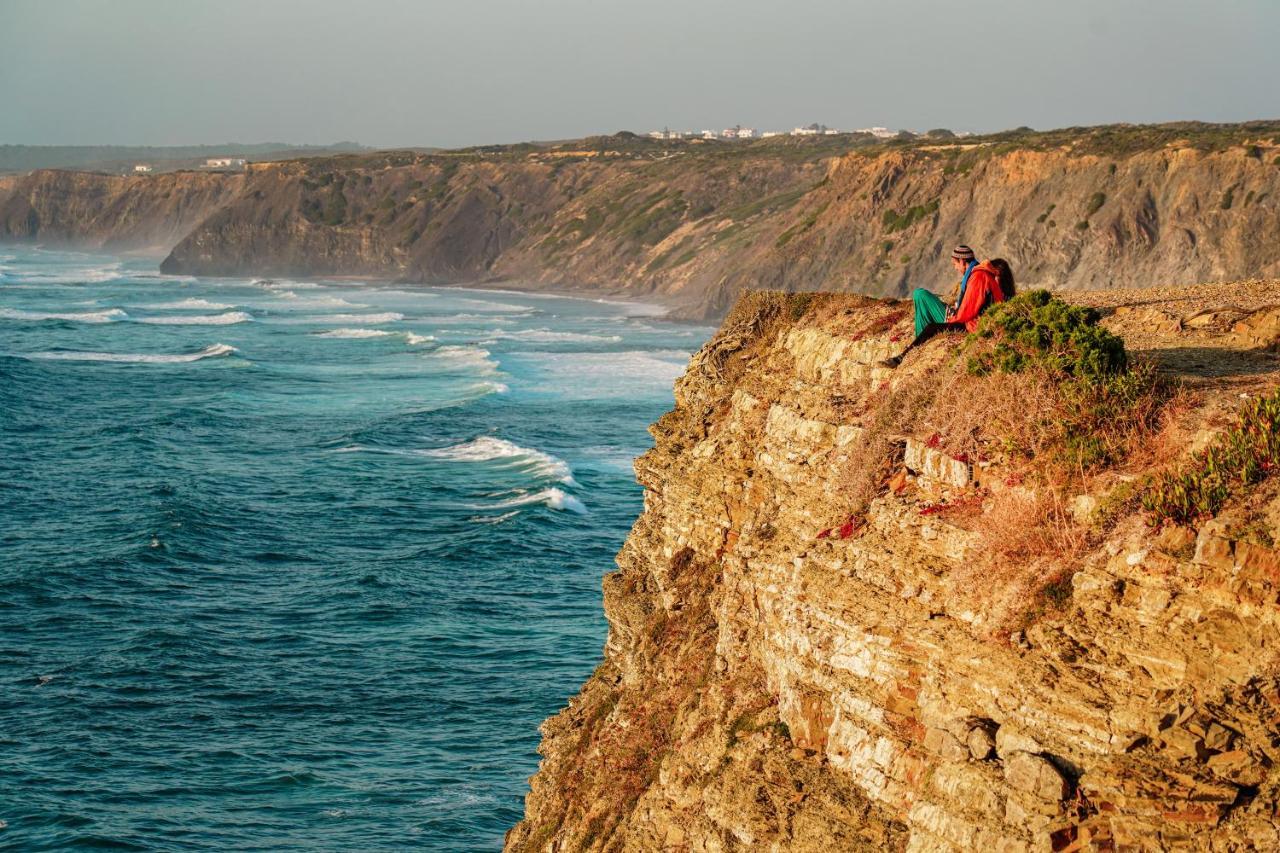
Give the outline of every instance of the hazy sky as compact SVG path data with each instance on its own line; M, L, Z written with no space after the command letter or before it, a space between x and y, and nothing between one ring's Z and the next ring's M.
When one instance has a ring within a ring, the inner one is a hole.
M1280 0L658 0L45 0L0 0L0 144L178 144L273 141L316 143L352 140L375 146L444 145L563 138L628 129L749 127L784 129L815 121L842 128L869 126L984 130L1184 119L1224 121L1280 117Z

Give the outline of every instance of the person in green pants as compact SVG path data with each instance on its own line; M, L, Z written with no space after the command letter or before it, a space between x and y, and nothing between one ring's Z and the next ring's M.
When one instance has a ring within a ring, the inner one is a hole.
M962 276L958 293L953 304L949 306L935 294L923 288L916 288L912 294L915 332L918 337L930 323L945 323L963 299L969 276L977 265L975 253L969 246L962 244L954 248L951 256L953 266Z

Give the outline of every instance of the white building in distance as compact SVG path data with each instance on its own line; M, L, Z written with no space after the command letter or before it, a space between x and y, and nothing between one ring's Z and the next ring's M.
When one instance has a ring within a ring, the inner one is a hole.
M153 166L149 164L135 164L132 170L136 173L149 173L153 171Z
M242 158L208 158L205 163L206 168L221 168L242 167L246 165L246 160Z
M877 138L884 139L892 138L897 136L898 132L884 127L872 127L860 129L855 132L869 134Z

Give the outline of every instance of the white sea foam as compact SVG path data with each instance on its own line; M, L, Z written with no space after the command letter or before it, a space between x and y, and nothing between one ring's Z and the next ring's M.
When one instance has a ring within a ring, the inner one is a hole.
M319 289L321 285L311 282L302 282L284 279L257 279L252 282L253 286L258 286L271 291L298 289Z
M622 307L625 317L661 317L670 313L668 308L657 304L598 298L593 301L600 304Z
M105 283L122 277L120 261L108 264L74 268L63 268L53 272L36 271L23 273L20 280L34 284L65 285Z
M550 343L561 342L620 342L623 337L616 335L598 335L594 334L556 331L546 328L539 328L514 331L495 329L488 330L484 334L496 340L515 340Z
M495 516L472 516L467 520L473 523L491 525L499 524L519 515L519 509L513 509Z
M495 381L484 381L471 386L473 390L479 392L480 396L491 393L498 394L503 394L508 393L510 389L508 385L504 383Z
M181 300L170 302L141 305L136 307L149 310L182 310L201 309L219 311L235 307L231 304L213 302L199 298L189 298Z
M444 448L415 451L419 456L456 462L482 462L495 463L504 467L518 468L540 478L553 479L568 485L575 485L570 466L564 460L536 449L526 448L509 441L491 436L480 436L474 440Z
M339 297L325 296L300 296L294 292L289 290L275 294L279 297L288 300L292 304L309 309L316 308L365 308L370 306L351 302Z
M122 309L113 309L91 312L52 313L33 312L11 309L0 309L0 318L31 321L42 321L53 320L92 323L106 323L128 316Z
M210 346L196 353L176 354L138 354L68 351L54 351L11 354L27 359L131 363L154 363L152 364L194 362L202 359L228 356L237 352L235 347L219 343Z
M134 318L134 322L155 325L230 325L249 321L254 318L248 312L229 312L224 314L208 315L184 315L138 318Z
M628 396L638 393L668 395L673 382L685 372L690 354L680 350L651 350L614 352L533 352L513 354L513 358L526 362L537 369L538 377L533 387L539 391L555 393L563 399L587 399Z
M393 312L385 312L383 313L316 315L285 319L280 317L273 322L282 323L307 324L352 324L359 325L363 324L378 325L400 321L404 319L404 314Z
M313 333L318 337L344 339L363 339L393 336L393 332L384 330L355 328L341 328L328 331Z
M336 339L350 339L354 340L393 337L402 338L408 345L416 346L434 342L436 337L428 335L421 335L410 332L402 332L378 329L356 328L341 328L320 332L311 333L317 337Z
M587 514L588 510L584 504L577 498L556 487L551 487L535 492L521 494L504 501L486 506L472 506L473 509L490 511L505 510L527 506L541 504L558 511L565 510L578 514Z
M537 309L531 306L464 298L459 300L474 312L485 314L495 313L500 314L533 314Z
M448 366L475 371L485 374L495 373L499 367L498 363L490 359L490 351L478 347L449 345L439 347L427 354L436 359L446 362Z
M439 325L470 324L477 324L482 323L486 324L507 325L515 324L517 320L494 315L484 315L464 313L449 315L428 318L433 323Z

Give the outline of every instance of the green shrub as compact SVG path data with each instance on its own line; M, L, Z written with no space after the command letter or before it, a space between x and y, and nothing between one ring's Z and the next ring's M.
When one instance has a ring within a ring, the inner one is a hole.
M1066 303L1041 290L1025 293L989 309L968 342L975 353L969 356L968 369L974 374L1038 372L1054 390L1052 410L1035 413L1044 436L1034 444L1052 460L1066 465L1073 471L1087 471L1125 458L1137 433L1151 424L1162 399L1161 385L1150 363L1131 366L1122 340L1098 325L1098 312Z
M1220 208L1223 210L1230 210L1233 205L1234 197L1235 185L1234 185L1226 190L1220 203Z
M1090 228L1089 222L1085 220L1076 223L1075 230L1083 232Z
M1089 200L1086 210L1086 219L1090 217L1098 211L1105 203L1107 196L1101 192L1095 192Z
M985 313L974 336L995 341L990 351L969 358L970 373L982 374L994 371L1013 373L1035 366L1080 379L1101 379L1124 372L1128 366L1123 341L1098 325L1099 315L1094 310L1070 305L1042 290L1034 290L994 306Z
M1269 395L1252 399L1241 408L1234 424L1207 448L1196 455L1182 472L1165 474L1154 482L1142 497L1143 506L1153 514L1153 522L1186 524L1217 513L1228 499L1276 472L1280 463L1280 390Z
M1051 203L1048 207L1045 212L1038 216L1036 222L1042 224L1046 222L1054 209L1056 208L1056 204Z

